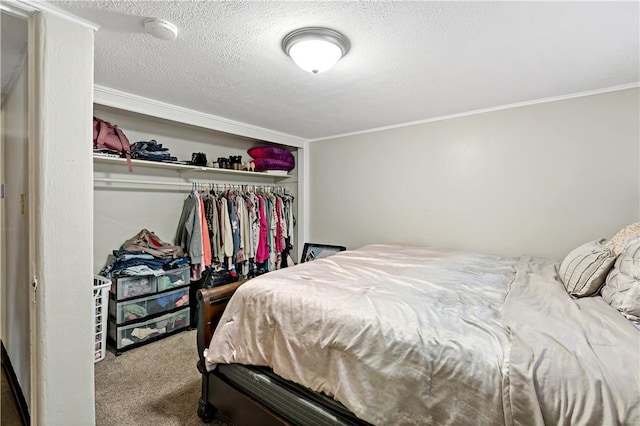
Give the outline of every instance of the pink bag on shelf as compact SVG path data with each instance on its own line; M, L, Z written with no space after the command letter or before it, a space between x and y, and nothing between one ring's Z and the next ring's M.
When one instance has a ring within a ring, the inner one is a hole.
M94 117L93 120L93 149L104 149L117 152L126 157L129 172L132 172L131 152L130 143L128 139L118 127L98 118Z

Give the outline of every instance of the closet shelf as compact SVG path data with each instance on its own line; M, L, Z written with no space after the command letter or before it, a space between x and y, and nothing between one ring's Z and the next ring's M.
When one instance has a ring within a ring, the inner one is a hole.
M254 178L269 179L276 182L293 177L289 175L272 174L264 172L256 172L214 168L179 164L168 163L131 159L134 169L134 175L136 167L143 167L177 171L179 173L204 173L221 175L250 176ZM108 157L93 155L94 163L117 165L123 165L126 167L127 163L126 159L122 158Z

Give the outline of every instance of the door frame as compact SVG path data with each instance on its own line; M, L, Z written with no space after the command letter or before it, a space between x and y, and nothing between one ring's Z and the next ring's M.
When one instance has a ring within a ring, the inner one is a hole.
M50 116L46 116L46 121L42 121L40 102L44 93L42 83L51 76L46 68L42 66L42 53L50 55L56 45L45 43L43 37L48 38L51 33L55 37L66 32L61 33L60 18L90 29L95 32L99 27L94 24L71 14L50 4L32 0L2 0L0 4L0 11L26 19L28 28L27 79L27 141L28 145L27 162L28 178L26 192L26 203L28 207L28 280L31 284L29 291L29 338L28 351L30 375L30 393L27 397L31 424L36 424L45 418L55 422L56 415L65 421L76 418L87 420L94 416L93 396L90 404L82 407L79 415L72 403L61 406L55 403L65 399L61 396L50 392L52 387L62 379L55 369L45 368L47 360L62 356L58 346L52 345L51 335L44 332L48 322L44 322L44 314L54 308L57 313L60 306L44 297L44 287L38 290L37 283L38 272L48 271L42 257L52 253L51 242L43 249L38 237L44 230L48 230L47 241L51 241L50 228L46 228L40 209L41 188L46 177L42 175L43 167L60 159L42 156L41 145L49 143L49 136L43 138L42 124L53 125L53 130L58 132L58 141L60 128L56 127ZM50 274L41 281L53 282L55 278ZM1 244L6 244L5 232L2 228L2 240ZM42 25L45 21L52 23L53 31L47 26ZM93 358L93 352L87 351L86 358ZM5 308L0 313L0 320L7 313ZM53 81L59 81L59 75L53 75ZM6 210L0 219L6 221ZM51 320L59 320L59 316L53 316ZM45 204L52 205L48 197ZM91 102L92 96L84 96ZM2 304L5 299L0 299L0 309ZM2 173L6 173L6 167L3 167ZM49 293L56 293L50 287ZM2 149L6 151L6 147L3 143ZM6 254L7 246L2 248ZM7 284L5 278L1 284Z
M6 151L6 123L4 119L4 109L0 117L0 180L2 195L0 203L0 271L0 313L0 337L4 344L6 340L6 328L9 323L8 313L5 308L7 281L7 263L5 255L7 251L7 205L9 201L6 197L6 169L5 165ZM32 331L33 317L35 313L30 293L29 295L29 340L28 345L30 388L30 395L24 395L19 382L9 361L9 376L13 373L13 377L8 377L18 402L18 409L23 421L30 421L31 414L35 408L31 402L37 389L32 372L34 363L33 352L31 348L35 342L34 335ZM31 8L25 8L20 3L2 1L0 5L0 13L8 15L24 20L27 26L27 45L29 46L30 31L30 17L33 11ZM27 88L27 96L26 100L27 108L27 144L29 144L29 135L32 123L30 119L31 107L31 98L28 92L29 78L29 47L28 48L26 61L22 66L26 68ZM27 204L30 197L30 185L28 181L25 192L26 198L22 200ZM27 231L30 239L32 225L29 211L28 216L28 227ZM28 153L25 163L28 169ZM32 251L29 246L29 257Z

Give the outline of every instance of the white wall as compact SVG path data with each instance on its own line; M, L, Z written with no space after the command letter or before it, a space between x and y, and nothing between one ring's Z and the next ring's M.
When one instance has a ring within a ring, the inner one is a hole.
M104 266L110 253L145 227L167 242L173 243L184 200L190 191L190 187L154 186L131 184L113 184L96 182L94 196L94 268L96 273ZM247 149L262 143L249 139L132 113L123 112L96 104L93 112L96 116L120 127L132 144L137 141L154 139L168 148L171 154L181 160L190 160L193 152L204 152L210 161L222 157L227 158L232 155L241 155L243 163L250 160ZM126 166L97 163L94 168L96 177L102 177L173 183L195 181L233 184L272 185L285 187L289 193L297 197L297 169L290 171L291 178L277 182L269 178L257 178L253 176L190 172L179 172L135 165L133 173L129 174Z
M30 286L28 260L29 253L28 238L28 205L22 203L22 197L26 196L28 189L27 163L28 159L28 135L27 70L26 63L2 105L2 136L4 140L4 152L1 159L4 175L2 180L5 184L4 215L4 225L3 229L6 246L1 250L4 254L2 261L2 338L27 404L29 404L30 386L29 293Z
M627 90L534 105L338 138L310 143L310 210L309 237L312 242L342 244L354 249L367 243L399 241L509 255L528 254L559 259L582 242L612 235L623 226L640 219L639 151L640 139L639 89Z
M91 425L95 423L93 359L95 340L92 309L93 289L93 209L91 124L93 95L93 30L49 13L41 13L30 18L29 57L31 116L34 122L30 135L29 167L31 204L30 219L34 225L30 250L34 273L38 280L35 306L36 310L32 376L37 388L32 396L32 423L39 425Z

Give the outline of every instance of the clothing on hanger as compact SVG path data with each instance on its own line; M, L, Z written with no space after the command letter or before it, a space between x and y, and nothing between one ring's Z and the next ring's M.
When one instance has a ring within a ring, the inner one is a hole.
M198 191L195 186L183 203L183 208L176 235L176 245L180 245L191 256L192 280L199 280L205 268L210 266L216 270L226 269L248 277L254 268L263 272L286 267L290 249L293 243L293 229L295 220L292 207L293 197L283 191L266 188L262 190L249 190L245 187L227 189L226 184L223 189L211 187L206 191Z

